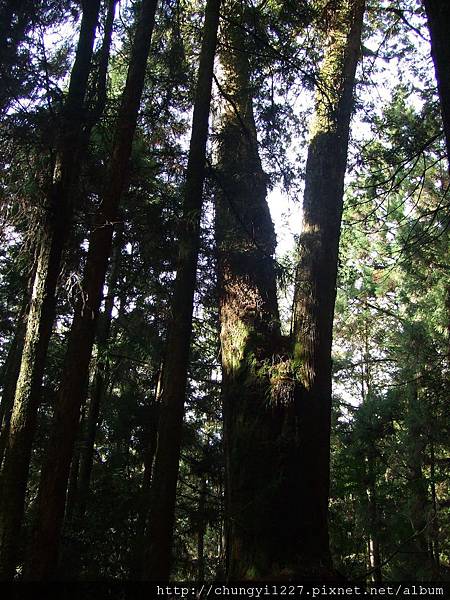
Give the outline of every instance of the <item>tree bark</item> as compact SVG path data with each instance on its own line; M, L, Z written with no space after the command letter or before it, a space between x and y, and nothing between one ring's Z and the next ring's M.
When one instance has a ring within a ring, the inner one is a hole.
M250 77L249 53L245 33L248 24L247 11L238 2L232 4L233 21L226 25L226 40L221 55L223 78L221 89L224 100L218 146L216 208L216 235L218 254L218 278L221 351L222 355L222 393L226 471L226 532L227 576L231 579L252 579L279 575L286 547L280 538L286 527L282 502L289 501L284 478L280 475L282 446L284 442L282 432L285 413L284 398L272 398L269 366L279 359L281 338L276 290L276 272L274 258L276 241L274 229L266 199L267 192L266 179L259 156Z
M169 329L164 368L158 434L158 442L151 493L148 539L148 547L143 567L144 579L167 580L170 573L176 492L189 358L194 296L200 237L200 222L203 200L203 189L214 61L219 20L220 0L208 0L206 7L201 51L195 97L193 119L183 204L182 229L180 235L177 274L171 308L172 317Z
M64 244L69 233L75 185L81 159L83 135L82 126L85 121L84 104L98 18L100 0L84 4L83 14L75 62L72 70L68 93L63 112L58 154L51 189L49 195L39 247L36 270L19 376L17 384L2 478L3 493L0 508L0 580L11 579L15 572L19 534L23 516L28 473L46 356L55 314L55 294Z
M78 304L71 328L59 393L59 399L50 437L46 461L42 472L38 500L38 509L30 561L25 576L31 580L47 579L54 576L57 563L60 534L64 511L67 483L76 435L80 408L86 383L109 256L111 251L114 224L117 219L119 203L125 187L132 145L143 88L147 62L154 23L157 0L143 0L138 20L127 77L117 120L115 138L102 201L95 216L93 228L90 235L88 255L83 278L83 297Z
M448 43L448 36L450 29L450 5L448 0L422 0L426 11L431 40L431 50L435 71L443 121L447 152L447 156L450 169L450 73L449 69L450 59L450 47Z
M316 99L315 114L307 160L303 209L303 227L300 239L294 301L294 360L297 365L296 404L298 445L296 475L298 499L298 543L299 563L320 569L321 565L330 566L327 514L328 510L331 403L331 357L332 333L344 184L356 67L359 57L364 0L332 2L325 52Z

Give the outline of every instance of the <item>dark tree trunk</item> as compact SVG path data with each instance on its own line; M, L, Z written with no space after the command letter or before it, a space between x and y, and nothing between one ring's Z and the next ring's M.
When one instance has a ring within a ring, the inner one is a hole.
M381 558L379 536L379 522L376 484L375 461L376 459L373 451L370 449L367 458L367 475L368 483L366 492L368 505L368 539L369 569L371 573L371 578L374 583L382 583Z
M42 473L38 501L38 510L30 562L26 574L28 579L39 580L53 577L55 573L71 458L77 433L80 408L86 383L109 256L111 251L114 224L117 220L118 206L125 187L132 145L143 88L146 66L154 23L157 0L143 0L137 25L126 83L118 116L112 154L101 204L96 214L90 237L88 254L83 279L83 302L78 305L71 328L56 411L49 442L47 457Z
M423 472L423 463L426 444L425 433L426 421L424 399L419 398L419 386L418 382L420 378L416 376L416 380L409 384L408 388L407 419L407 447L408 487L409 491L408 498L409 517L413 530L414 537L412 542L409 560L410 575L418 579L427 581L432 578L434 569L433 561L429 551L428 541L431 531L429 523L431 513L428 496L427 484Z
M303 213L303 227L300 239L294 302L294 359L297 365L296 386L297 433L298 439L295 492L298 496L298 552L301 565L319 569L330 564L327 516L328 511L331 402L331 348L344 182L346 168L350 121L353 105L355 72L359 56L364 4L364 0L354 0L350 2L338 2L330 8L330 27L325 48L325 53L316 100L316 109L307 161Z
M96 367L89 406L86 415L84 408L80 424L80 430L85 426L84 436L75 452L72 460L67 493L66 518L72 518L76 510L81 516L85 515L83 505L86 501L88 492L91 471L96 429L101 401L105 388L103 372L104 368L104 362L102 358L109 333L114 296L108 295L105 304L104 318L98 328L98 340L100 359ZM90 112L86 135L90 137L90 132L104 112L107 96L107 76L115 11L118 0L109 0L105 19L103 40L99 55L95 94L95 104ZM117 269L117 264L114 258L109 289L116 287ZM116 236L121 239L119 232Z
M226 41L221 56L224 79L221 89L225 104L219 137L216 203L216 234L218 253L218 272L222 362L222 392L226 465L226 530L227 576L232 579L278 576L286 547L279 537L286 531L282 502L289 501L283 477L280 472L283 439L284 396L272 397L272 383L268 368L279 357L281 339L276 291L276 274L274 258L276 239L266 199L266 176L262 168L258 150L246 36L247 14L238 2L233 7L233 23L226 25Z
M427 16L429 29L431 38L431 49L435 70L438 90L441 106L449 165L450 169L450 71L449 67L450 61L450 46L448 42L448 38L450 29L450 3L446 0L423 0Z
M107 386L107 351L111 328L115 296L119 276L120 264L120 257L123 243L121 232L117 232L115 242L115 246L112 259L112 266L108 284L108 295L105 301L104 311L99 321L97 336L97 348L98 356L85 423L85 427L80 449L79 472L76 497L76 515L82 519L85 513L88 497L93 463L95 440L101 406L104 402Z
M432 512L431 539L433 567L433 580L438 580L440 573L440 551L439 528L438 510L436 486L436 475L435 452L434 440L430 440L430 484L431 490Z
M77 501L79 476L80 458L81 449L79 444L76 446L71 463L68 483L66 507L65 512L65 520L71 520L74 514ZM80 420L80 428L84 424L85 417L82 410L82 414Z
M198 521L197 542L197 581L202 584L205 580L205 546L206 520L205 513L206 505L207 483L206 476L203 476L201 482L200 489L200 493L197 512L199 523Z
M60 140L52 187L50 193L39 246L36 271L27 325L24 347L11 420L7 451L2 474L2 494L0 510L0 579L11 579L15 572L19 536L23 515L27 480L38 407L40 402L42 378L55 312L55 294L64 244L69 233L75 185L81 159L83 136L82 127L85 117L83 110L97 24L100 0L84 4L84 8L76 57L71 76L67 98L63 110Z
M160 371L154 400L148 407L147 416L145 426L145 447L143 459L144 465L144 471L141 489L138 500L136 533L131 568L131 575L133 580L141 580L143 572L143 557L145 549L145 533L147 526L148 509L150 504L152 475L153 468L157 445L157 438L159 415L159 406L161 379L162 372Z
M108 0L107 9L104 26L104 34L101 48L100 48L98 60L98 69L96 81L96 103L90 115L90 126L95 125L102 115L105 108L107 97L107 77L114 22L116 7L119 0Z
M203 36L195 98L193 119L183 205L182 229L180 235L178 263L174 294L172 301L172 317L169 330L164 369L158 432L158 443L152 484L148 539L148 548L143 567L144 579L167 580L170 574L175 505L180 451L192 327L193 305L200 237L200 222L203 200L203 189L214 61L219 19L220 0L208 0L206 7Z

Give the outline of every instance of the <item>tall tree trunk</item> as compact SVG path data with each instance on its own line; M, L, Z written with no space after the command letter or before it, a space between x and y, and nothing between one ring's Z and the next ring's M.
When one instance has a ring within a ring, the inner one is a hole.
M79 510L87 498L90 476L89 457L92 463L93 448L101 398L104 392L104 378L101 373L104 367L101 360L96 367L96 374L94 378L93 389L86 416L84 409L80 422L80 430L83 423L86 427L86 435L84 440L80 440L80 445L75 451L71 465L67 495L66 518L72 518L76 509L82 517L85 509ZM107 96L107 76L115 11L118 0L108 0L105 18L103 39L98 58L98 69L95 90L95 103L90 112L86 136L89 137L91 131L104 112ZM105 304L105 323L99 326L98 339L101 354L104 350L109 332L112 309L115 297L108 295ZM117 273L116 263L113 259L112 278L109 287L115 289ZM116 235L121 239L121 234Z
M296 481L298 485L299 551L303 565L330 565L327 514L328 510L331 403L331 347L343 195L356 66L359 58L364 7L364 0L341 1L328 3L330 27L325 45L325 54L320 76L320 86L317 92L315 114L307 160L303 213L303 227L300 239L294 301L294 359L297 364L296 396L299 446Z
M170 574L175 505L182 430L192 327L193 304L200 238L200 223L203 201L203 189L214 61L219 20L220 0L208 0L206 5L202 44L196 89L190 145L183 204L182 229L180 235L177 274L171 308L172 317L169 329L163 377L158 435L158 440L151 494L148 540L148 550L145 554L143 573L146 579L167 580Z
M221 54L224 79L221 89L225 102L219 136L216 203L216 234L218 253L218 273L222 363L222 393L226 466L226 532L227 576L232 579L238 579L273 576L286 547L279 537L286 528L282 506L287 490L280 472L279 456L284 442L281 434L283 410L281 406L271 405L270 379L265 369L280 349L280 330L276 291L276 277L274 257L276 238L266 199L266 176L262 168L258 150L246 35L247 12L238 1L232 5L233 21L226 28L226 44Z
M70 228L74 190L81 160L83 136L82 126L85 118L83 110L99 11L100 0L83 3L83 14L75 62L72 71L67 98L63 109L61 130L53 183L49 195L39 247L36 270L20 371L16 389L6 456L2 476L2 495L0 509L0 579L10 579L14 576L19 535L23 515L27 480L38 407L40 402L42 380L46 356L54 318L56 300L55 295L63 248Z
M64 511L67 483L76 435L80 408L87 378L108 261L111 250L114 224L117 219L118 206L125 187L132 145L143 88L146 66L154 23L157 0L143 0L138 20L127 77L118 116L112 154L101 204L97 211L90 236L87 260L83 278L83 301L78 303L70 333L55 415L50 437L46 461L42 472L39 491L37 520L35 525L32 551L26 575L28 579L37 580L50 578L54 575L58 556L59 541Z
M427 16L429 29L431 38L431 51L434 64L443 120L447 151L447 156L450 169L450 72L449 68L450 60L450 47L448 41L448 37L450 29L450 5L448 0L423 0Z

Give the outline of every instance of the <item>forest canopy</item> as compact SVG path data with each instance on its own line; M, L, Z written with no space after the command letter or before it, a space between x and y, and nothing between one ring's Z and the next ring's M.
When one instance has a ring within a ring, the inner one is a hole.
M449 159L450 139L450 4L445 0L47 0L0 2L0 581L255 581L444 581L450 578L449 415L450 331Z

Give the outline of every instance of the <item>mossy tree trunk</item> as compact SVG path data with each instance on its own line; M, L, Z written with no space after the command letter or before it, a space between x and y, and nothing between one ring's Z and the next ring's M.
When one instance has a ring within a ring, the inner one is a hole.
M83 3L83 13L75 61L72 69L68 93L62 112L58 150L52 185L48 195L41 235L38 245L37 263L19 375L17 383L2 477L2 493L0 509L0 579L12 579L15 571L20 530L23 517L28 473L38 408L41 396L41 387L47 351L55 314L55 295L63 249L69 233L76 181L83 152L83 125L85 121L84 102L90 69L100 4L100 0Z
M222 93L224 105L218 144L216 208L216 227L222 363L222 391L226 464L226 536L227 574L230 579L248 579L278 576L288 560L286 542L289 526L283 504L292 502L282 464L289 441L284 435L284 424L289 415L289 382L284 381L282 372L269 371L281 359L281 339L276 290L276 267L274 259L276 238L266 198L267 193L266 178L259 155L253 104L248 41L245 31L250 25L245 7L240 2L231 2L229 7L234 19L227 24L221 58L223 73ZM282 387L287 382L287 389L276 397L277 385Z
M33 541L30 559L26 572L27 579L38 580L52 578L55 574L58 556L60 533L63 519L69 470L78 428L80 409L88 376L89 366L109 257L111 252L114 224L117 220L119 203L125 187L132 145L143 88L147 62L154 23L157 0L143 0L137 24L126 82L117 119L113 149L101 203L96 213L89 241L89 249L83 277L83 295L77 306L71 328L55 414L45 462L41 476L38 499L37 517L33 533Z
M325 43L325 51L316 98L315 114L307 160L303 209L303 227L300 239L294 302L294 359L297 365L296 403L298 440L296 486L298 497L298 546L301 563L317 570L318 577L322 567L329 568L330 562L327 517L328 511L331 404L331 347L343 195L356 68L359 57L364 6L364 0L344 0L327 3L329 26Z
M171 307L172 318L169 329L163 376L158 433L158 440L151 491L149 524L147 537L148 546L144 560L143 575L145 579L167 580L170 575L176 494L189 359L195 285L200 239L200 223L203 201L203 190L214 61L219 21L220 0L208 0L206 4L202 43L196 87L192 128L183 204L176 282Z
M450 169L450 72L449 68L450 60L450 46L448 42L448 37L450 29L450 3L446 0L422 0L426 11L431 40L431 51L434 64L438 90L441 106L449 165Z

